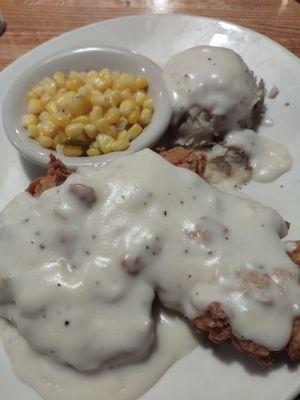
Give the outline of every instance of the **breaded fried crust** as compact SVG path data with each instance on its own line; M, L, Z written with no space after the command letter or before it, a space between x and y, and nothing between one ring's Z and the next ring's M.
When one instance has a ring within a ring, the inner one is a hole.
M50 157L47 174L46 176L37 178L30 184L26 190L28 192L34 196L39 197L44 191L53 187L61 185L72 172L72 171L65 166L61 161L51 154Z
M221 304L218 302L212 302L209 306L207 311L201 316L190 321L191 324L197 332L207 332L210 340L215 343L221 343L230 340L239 351L243 352L252 357L256 358L260 364L266 366L271 365L277 352L273 352L262 346L251 341L238 338L232 331L229 319L223 309ZM281 351L286 351L291 359L295 361L300 359L300 316L294 319L291 338L287 346ZM288 252L288 254L293 261L300 267L300 241L296 241L296 247L293 252Z
M182 147L178 146L165 151L165 148L157 149L157 151L161 156L174 165L186 168L191 170L195 172L203 178L207 162L206 154L197 152L191 149L186 149Z

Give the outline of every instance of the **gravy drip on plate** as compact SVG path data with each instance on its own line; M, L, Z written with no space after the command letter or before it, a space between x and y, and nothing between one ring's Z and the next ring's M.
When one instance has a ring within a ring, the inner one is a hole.
M30 385L47 400L100 400L131 400L137 398L153 386L171 365L190 352L197 346L197 341L185 323L177 317L172 316L162 310L156 321L156 340L149 355L139 362L113 368L106 368L96 371L82 373L66 366L57 363L52 359L34 351L15 328L0 319L0 337L2 337L4 346L13 366L14 371L19 378Z
M152 314L152 303L156 293L164 306L181 312L188 318L195 318L205 312L210 302L219 301L230 319L234 333L241 338L249 339L274 351L285 347L290 337L293 318L299 313L300 292L298 267L289 259L281 239L287 232L285 222L275 211L256 202L224 193L211 186L193 172L172 165L150 150L145 150L116 160L99 169L81 168L70 176L61 186L47 190L38 199L24 192L9 203L0 215L0 251L1 255L0 276L0 316L11 321L33 350L46 355L56 362L73 367L79 371L103 370L140 362L152 351L155 335Z
M230 132L225 138L225 145L235 147L244 151L249 157L250 164L252 168L252 179L259 182L269 182L274 180L291 169L293 163L291 155L288 149L283 145L273 140L258 134L252 130L246 129L248 130L238 130Z

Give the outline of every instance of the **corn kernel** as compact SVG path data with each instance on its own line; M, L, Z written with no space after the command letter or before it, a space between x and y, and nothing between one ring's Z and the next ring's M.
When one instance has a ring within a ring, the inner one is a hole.
M66 135L70 138L75 138L79 135L84 132L84 125L81 123L73 123L69 125L65 128L65 131Z
M41 135L53 138L56 134L57 132L57 128L54 123L50 120L48 120L39 124L39 130Z
M62 110L63 109L70 113L72 117L76 117L86 113L90 110L91 106L87 98L83 96L77 95L68 95L68 92L65 96L69 97L68 98L62 102Z
M121 96L122 100L126 100L134 98L133 97L130 89L126 88L128 89L126 89L121 92Z
M81 79L81 74L76 71L72 70L69 72L68 78L69 77L70 79L77 78Z
M99 150L95 148L91 148L87 150L87 155L91 157L100 155L101 154Z
M135 79L135 77L133 75L125 73L122 73L119 78L122 82L126 83L126 88L133 90L136 90Z
M117 71L112 71L111 73L111 77L112 81L115 81L120 77L121 73Z
M83 152L83 150L81 146L65 145L63 145L63 153L65 156L69 156L76 157L82 156Z
M34 99L34 98L38 98L38 97L32 90L28 92L27 91L27 95L26 93L27 100Z
M153 109L153 103L152 99L148 98L148 99L144 101L143 106L144 109L148 109L152 111Z
M79 77L72 77L71 79L67 79L65 83L65 87L69 90L74 90L74 91L78 89L82 86L83 82L82 81Z
M68 100L67 93L65 92L56 96L56 100L58 107L60 110L64 109L64 103Z
M96 125L90 124L88 124L84 126L84 128L86 135L91 139L93 139L97 136L98 132L95 126Z
M118 124L116 126L118 131L121 131L125 129L128 124L128 120L124 117L120 117Z
M82 86L81 86L78 91L78 94L84 96L88 97L89 98L91 96L92 92L92 86L87 84L86 84Z
M112 125L110 125L108 134L112 137L115 138L117 137L118 132L116 126Z
M133 75L126 73L121 73L121 74L118 79L114 81L113 86L114 89L121 90L127 89L135 90L136 86L135 85L135 80Z
M52 118L51 114L47 111L42 111L39 116L39 120L42 122L46 122L50 120L52 120Z
M99 74L98 71L92 70L86 73L86 78L87 82L88 80L92 80L98 77Z
M44 107L43 103L40 100L36 99L30 99L28 103L27 110L28 114L35 114L35 115L39 114L43 111Z
M119 121L120 117L120 113L119 109L115 107L111 107L107 112L105 115L105 119L107 120L108 124L112 125L113 124L117 124Z
M61 87L63 88L59 88L56 95L56 99L57 99L63 94L67 93L67 91L65 87Z
M53 143L53 142L52 138L45 136L39 136L38 139L39 144L43 147L45 148L49 148L52 147Z
M66 75L62 72L55 72L53 76L53 80L54 80L58 88L60 88L64 87L66 78Z
M113 82L112 88L116 90L123 91L126 87L123 82L122 82L118 79L114 81Z
M97 89L101 91L105 91L107 89L112 87L112 82L109 76L102 78L98 76L98 77L93 80L93 86Z
M108 145L104 145L99 148L101 148L101 152L104 154L110 153L112 151L111 148L111 144L106 144Z
M99 134L96 139L96 140L101 151L101 152L105 154L110 152L111 150L111 144L113 143L114 139L108 135L104 134Z
M28 127L28 125L33 124L31 125L36 125L38 122L38 118L33 114L26 114L22 116L21 122L23 127Z
M144 103L148 98L148 97L145 92L141 91L137 91L134 96L134 99L136 103L138 106L142 106Z
M46 92L40 97L40 99L44 105L45 107L47 103L53 100L53 96Z
M98 132L104 133L108 133L110 129L107 120L104 118L100 118L95 122L95 126Z
M122 130L122 131L118 133L117 137L118 141L119 139L122 140L124 139L130 141L131 137L130 139L130 135L126 129Z
M91 119L87 116L86 115L83 115L79 116L75 118L74 118L72 122L75 123L80 123L85 124L83 125L89 124L91 123Z
M110 96L111 98L111 94L115 91L110 88L108 88L103 92L105 96L107 96L110 100L111 102Z
M136 80L136 85L137 89L145 89L148 85L148 79L144 76L138 76Z
M56 126L61 127L65 127L71 123L71 118L65 113L61 112L58 112L51 114L51 118L53 122L54 122Z
M103 95L103 92L100 91L95 89L91 86L91 92L90 96L94 96L95 97Z
M133 125L134 124L138 122L140 117L140 112L136 109L132 111L128 117L128 122Z
M99 145L97 141L93 141L90 145L90 148L94 148L100 150L99 147Z
M145 126L149 124L151 120L152 116L152 114L151 110L147 109L143 109L140 115L139 123L143 126Z
M114 151L119 151L126 150L129 146L129 141L124 138L123 139L119 139L115 141L111 144L111 150Z
M27 133L29 138L36 138L39 134L39 130L37 126L33 124L29 124L27 127Z
M39 84L35 86L30 90L37 96L35 97L39 97L43 95L42 94L44 93L44 87L41 85Z
M40 83L44 88L45 92L52 96L54 96L57 92L57 87L55 81L53 79L46 77L48 78L44 78Z
M119 107L120 113L123 116L128 117L134 109L136 105L134 101L135 100L123 100L120 105Z
M110 95L109 97L110 101L110 104L115 107L119 106L122 100L121 92L116 90L113 90Z
M104 95L100 93L99 95L92 95L90 99L90 100L93 105L97 105L103 107L104 109L108 109L110 105L110 99L109 97Z
M143 130L142 126L136 123L136 124L133 125L133 126L128 129L128 134L129 132L130 138L131 140L138 136L142 131Z
M111 75L111 74L109 69L107 68L105 68L101 70L98 75L100 78L105 79L112 76Z
M103 110L101 106L95 105L94 105L91 112L90 112L89 116L92 122L95 123L99 118L103 117Z
M52 100L53 101L48 102L46 105L46 109L50 114L58 112L58 107L56 102Z

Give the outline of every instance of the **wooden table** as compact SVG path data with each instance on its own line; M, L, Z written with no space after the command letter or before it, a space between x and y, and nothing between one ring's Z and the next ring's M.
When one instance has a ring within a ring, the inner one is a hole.
M0 0L0 8L7 24L7 28L4 34L0 38L0 70L6 66L18 57L36 46L62 33L86 24L111 18L133 14L150 13L183 13L213 17L237 23L255 30L264 34L286 47L300 57L300 4L293 0L22 0Z

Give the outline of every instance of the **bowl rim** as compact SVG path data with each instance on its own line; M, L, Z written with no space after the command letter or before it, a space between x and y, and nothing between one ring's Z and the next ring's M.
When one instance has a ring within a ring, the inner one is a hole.
M2 107L2 118L4 131L11 144L18 150L21 155L33 163L43 167L47 167L49 160L49 155L53 154L63 162L68 168L76 168L82 166L90 166L101 165L109 160L135 152L151 146L158 141L167 128L171 119L172 113L171 99L164 79L162 69L151 59L138 52L118 46L112 46L101 45L97 46L83 46L85 47L72 46L65 50L56 52L46 56L41 59L35 64L26 68L10 85L5 96ZM12 130L8 125L15 125L8 116L7 111L14 102L14 97L13 93L16 87L28 77L31 77L35 70L39 71L53 62L73 55L85 53L102 53L100 52L117 54L121 56L136 58L137 64L147 69L151 68L159 82L160 88L159 92L156 98L160 103L161 110L158 110L159 115L154 112L152 121L137 138L144 138L137 143L135 138L130 144L129 148L123 151L117 151L92 157L85 156L77 157L66 156L52 149L48 149L42 148L39 144L40 151L34 148L30 138L26 137L23 131L19 131L16 126ZM151 125L155 121L159 128L151 132Z

